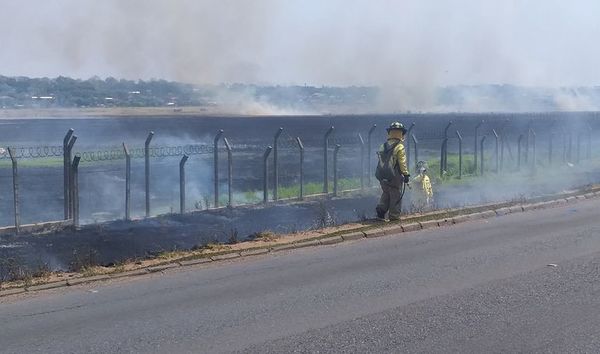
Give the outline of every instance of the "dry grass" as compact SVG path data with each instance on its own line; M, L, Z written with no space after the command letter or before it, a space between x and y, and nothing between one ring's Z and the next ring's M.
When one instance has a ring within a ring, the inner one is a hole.
M266 231L257 232L250 236L250 237L253 241L270 242L276 241L276 240L280 238L280 236L268 230L264 230Z

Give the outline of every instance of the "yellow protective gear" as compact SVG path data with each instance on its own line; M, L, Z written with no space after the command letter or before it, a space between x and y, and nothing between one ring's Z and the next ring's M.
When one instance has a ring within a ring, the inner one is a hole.
M418 188L421 193L428 198L434 197L433 196L433 192L431 183L430 179L427 175L423 174L424 175L417 175L413 180L414 185Z
M401 174L393 181L381 181L382 194L376 209L378 216L382 217L389 212L389 220L399 220L401 208L401 194L400 189L404 180L403 175L410 175L407 166L403 134L401 130L389 130L387 144L397 144L394 148L390 163L391 162L393 166L397 163ZM380 152L384 152L384 144L380 148Z
M406 160L406 156L402 131L398 130L391 130L388 136L387 144L394 144L398 143L394 149L391 161L394 165L397 161L399 168L401 175L409 175L409 173ZM380 148L380 151L383 152L384 150L383 144Z
M423 173L416 176L413 180L413 188L411 188L411 194L412 206L418 210L421 211L425 210L431 207L433 196L433 192L431 183L430 178L425 174Z

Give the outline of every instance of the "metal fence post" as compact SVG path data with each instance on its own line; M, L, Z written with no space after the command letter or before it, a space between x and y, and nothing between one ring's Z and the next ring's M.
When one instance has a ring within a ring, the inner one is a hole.
M360 147L360 185L361 191L364 191L364 173L365 175L364 166L364 157L365 143L363 138L361 134L359 133L358 132L358 136ZM408 159L408 155L407 153L407 157Z
M150 131L145 141L145 148L144 152L145 162L145 213L146 217L150 217L150 159L149 146L154 135L154 131Z
M67 146L67 156L69 160L69 173L68 171L69 179L69 187L72 179L71 176L71 166L70 168L72 157L72 150L75 143L77 139L77 136L73 135L70 139ZM73 217L72 188L69 188L68 204L68 219L72 219Z
M419 160L418 159L418 141L415 135L413 134L411 134L412 140L414 144L414 153L415 165L417 164Z
M227 138L224 138L223 140L226 147L227 152L228 156L228 207L232 207L233 205L233 192L232 188L233 180L233 168L232 153L232 149L230 143L229 143Z
M296 137L296 141L298 145L300 152L300 158L299 175L300 173L299 180L300 185L299 192L299 198L301 201L304 197L304 147L300 137Z
M80 162L81 156L77 155L73 158L72 167L71 165L72 187L71 185L73 200L72 198L73 210L73 224L77 229L80 225L80 209L79 190L78 167Z
M458 174L459 172L458 178L461 179L462 177L462 145L463 139L459 131L457 129L456 134L458 139L459 147L459 159Z
M220 139L224 132L223 129L219 130L214 139L214 143L213 147L214 151L213 159L214 167L214 202L215 208L219 208L219 177L218 162L219 158L218 153L218 143Z
M484 174L484 144L486 137L485 135L484 135L481 140L480 145L480 175L483 176Z
M189 157L189 156L184 154L180 161L179 165L180 185L180 213L184 215L186 208L185 203L186 205L186 200L185 169L185 165Z
M371 154L372 150L372 135L377 126L378 125L374 124L373 125L369 130L367 140L367 167L368 171L367 176L367 182L369 187L372 187L372 179L371 162L372 158Z
M329 193L328 178L328 139L331 134L334 130L334 126L331 126L327 131L324 136L323 150L324 156L324 161L323 170L324 174L323 191L324 195Z
M447 155L448 135L448 131L451 125L452 125L452 121L449 121L444 131L444 138L445 140L443 146L443 167L444 171L447 171L448 170L447 163Z
M444 163L445 147L447 144L448 138L444 138L444 139L441 146L440 161L440 177L443 177L445 169L444 168Z
M482 120L475 126L474 141L474 169L475 173L477 172L478 162L478 146L479 142L478 137L478 130L484 122L484 120Z
M504 159L505 141L505 135L504 137L503 131L501 131L500 140L500 170L502 171L504 168Z
M123 142L122 146L123 146L124 153L126 162L125 179L125 219L130 221L131 205L131 192L130 188L131 182L131 159L129 151L127 145Z
M12 163L12 168L13 190L13 195L14 217L15 231L18 235L20 232L20 209L19 190L19 186L18 167L16 155L12 148L8 147L7 149Z
M509 119L505 119L505 120L500 130L500 171L504 170L504 161L505 141L505 129L508 123L509 123ZM511 154L509 149L509 152L512 156L512 152ZM510 148L510 144L508 147Z
M278 167L278 140L280 136L283 131L283 127L280 127L276 133L274 137L273 152L273 159L274 167L273 165L274 181L273 180L274 187L273 194L273 198L275 201L278 200L278 189L279 183L278 185L279 180Z
M492 132L495 138L495 172L498 173L499 173L499 137L495 129L492 129Z
M334 197L338 197L338 153L341 146L337 143L335 146L333 158L333 168L334 188Z
M521 167L521 162L522 154L521 149L523 137L524 137L523 134L520 134L518 138L517 157L517 171L520 171Z
M525 146L524 157L525 163L528 163L529 161L529 150L530 140L531 130L529 127L527 130L527 133L525 141Z
M410 173L410 169L411 166L410 161L410 137L413 129L415 125L415 122L412 122L411 125L408 130L406 135L406 139L408 142L406 145L406 153L407 163L407 167L409 170Z
M71 160L68 151L68 146L72 136L75 130L71 128L67 132L63 140L63 168L64 190L64 218L65 220L69 219L69 207L70 203L69 200L69 193L70 189L69 185L70 179L70 169Z
M268 146L263 156L263 203L266 204L268 203L268 158L273 148L270 146Z

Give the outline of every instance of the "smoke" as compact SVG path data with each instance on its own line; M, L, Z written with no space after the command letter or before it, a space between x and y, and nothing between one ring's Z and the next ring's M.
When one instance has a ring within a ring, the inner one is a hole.
M210 103L222 108L225 107L230 112L234 114L249 115L298 115L315 114L315 111L305 107L297 108L284 107L284 105L278 106L265 97L261 97L256 91L256 86L245 86L232 89L229 87L221 85L209 88L210 93L214 100Z
M591 86L599 83L600 73L595 68L600 52L594 41L600 33L594 14L600 10L600 3L590 0L566 2L556 0L504 1L459 0L455 1L381 0L376 2L363 0L293 1L175 0L171 1L145 0L86 2L71 0L6 2L0 15L0 40L3 44L0 60L5 75L52 76L64 75L85 78L97 75L138 79L161 78L198 84L241 82L258 84L363 85L380 87L380 95L375 110L388 112L410 110L428 111L451 110L494 110L470 104L446 106L439 104L435 89L454 85L508 84L532 87ZM557 96L555 100L560 107L577 110L596 107L597 103ZM261 112L273 108L260 106L246 110Z

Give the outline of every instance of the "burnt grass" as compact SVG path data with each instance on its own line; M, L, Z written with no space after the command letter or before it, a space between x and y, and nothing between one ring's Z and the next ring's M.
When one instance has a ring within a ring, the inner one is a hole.
M125 262L158 257L162 252L198 249L210 243L225 244L252 240L259 233L285 234L367 220L374 218L374 208L379 198L376 191L363 194L357 192L340 198L326 198L300 202L270 204L266 206L244 206L198 211L185 214L167 214L155 217L130 221L120 220L85 225L78 229L68 229L52 233L33 235L0 235L0 259L11 264L13 269L18 269L17 274L36 273L41 269L78 271L94 265L111 266ZM511 201L525 202L528 198L553 194L600 181L600 168L590 172L578 174L565 183L557 183L553 177L546 183L512 185L511 182L479 185L467 184L436 186L436 208L443 209L490 202ZM413 212L409 191L402 203L402 210L404 214Z
M208 210L185 214L171 214L141 220L127 221L123 220L86 225L77 230L71 229L40 235L5 235L0 237L0 258L18 260L24 265L31 268L35 267L41 259L53 270L77 270L93 265L103 265L108 266L131 260L153 258L166 251L187 250L201 247L209 243L232 243L250 240L258 233L268 231L278 234L291 233L341 224L359 220L365 216L372 217L376 197L372 195L288 204L281 204L264 207L243 207Z

